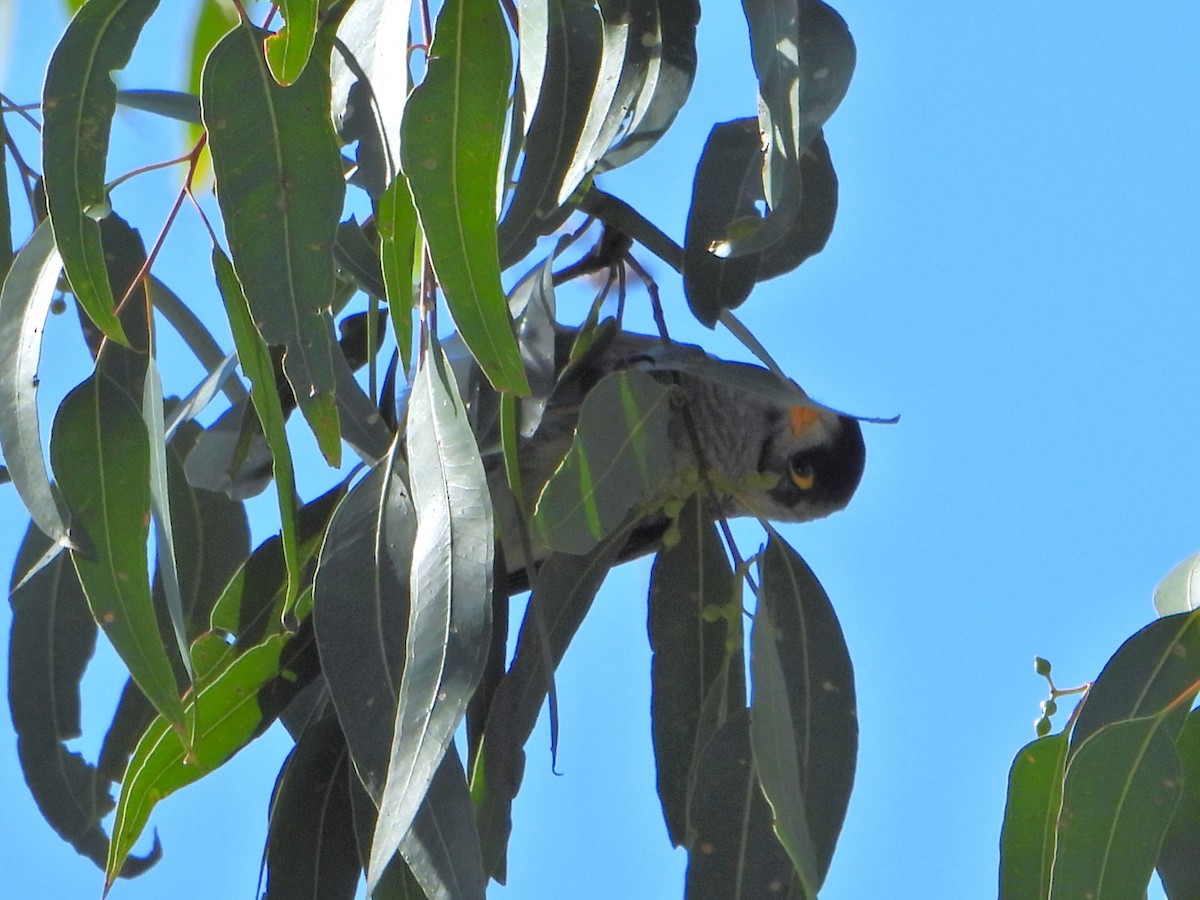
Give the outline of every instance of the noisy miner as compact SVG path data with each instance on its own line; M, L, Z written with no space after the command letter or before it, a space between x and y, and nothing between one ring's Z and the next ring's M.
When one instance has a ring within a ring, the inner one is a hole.
M534 511L540 492L570 451L583 401L602 379L617 372L639 370L673 391L665 468L667 476L703 471L707 478L695 478L689 483L709 496L713 516L752 516L779 522L807 522L845 508L855 491L864 472L865 448L859 421L813 402L794 385L758 366L716 359L694 345L662 342L661 338L622 331L610 320L589 336L590 346L580 350L580 330L554 325L552 377L540 379L549 387L541 399L523 400L518 454L525 510ZM477 381L469 395L496 512L496 529L508 571L510 593L528 588L524 546L499 451L495 395ZM619 559L630 559L656 550L670 522L662 503L636 525ZM539 563L551 550L532 528L532 554ZM537 368L526 356L527 369Z

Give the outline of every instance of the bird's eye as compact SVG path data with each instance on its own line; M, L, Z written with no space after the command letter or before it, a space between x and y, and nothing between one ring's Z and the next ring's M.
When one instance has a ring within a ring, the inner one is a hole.
M810 490L814 487L816 475L812 464L805 459L803 454L796 454L789 462L789 472L792 482L800 489L804 491Z

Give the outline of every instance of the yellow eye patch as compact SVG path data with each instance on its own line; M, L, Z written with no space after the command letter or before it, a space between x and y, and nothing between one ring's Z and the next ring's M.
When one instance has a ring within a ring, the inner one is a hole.
M794 405L790 409L791 427L793 437L798 437L821 418L818 411L808 406Z
M791 479L796 486L802 490L806 491L812 489L815 483L815 474L811 465L803 463L798 465L794 464L789 468L789 472Z

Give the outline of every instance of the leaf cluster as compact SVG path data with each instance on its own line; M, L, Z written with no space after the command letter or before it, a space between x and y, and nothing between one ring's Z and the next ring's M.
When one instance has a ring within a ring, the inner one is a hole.
M689 851L688 897L815 897L828 871L852 787L857 738L852 667L834 611L814 574L778 534L747 563L715 524L710 484L664 466L679 413L677 373L807 402L764 355L765 370L720 363L667 340L666 313L634 247L678 270L690 312L708 327L723 323L762 353L731 313L760 281L791 271L826 244L836 211L837 181L821 129L847 90L856 52L844 21L820 0L744 3L759 87L757 116L715 125L701 153L682 247L595 180L643 155L672 124L696 73L697 0L537 0L516 5L491 0L284 2L261 18L213 1L198 5L188 89L118 90L114 80L138 46L157 0L86 0L78 8L49 61L38 117L4 100L3 150L27 196L29 234L15 254L13 198L0 192L0 439L9 478L32 517L13 572L10 701L26 781L51 827L104 870L105 884L146 871L161 854L130 855L157 803L215 770L279 719L297 742L276 780L265 860L268 896L351 897L363 871L373 897L483 897L489 878L502 882L526 740L554 687L553 673L613 564L660 546L648 598L658 788L670 841ZM119 104L190 124L182 186L152 246L113 204L107 173L113 116ZM578 379L620 330L630 272L645 281L662 331L659 377L632 368L587 381L552 464L531 467L563 385ZM76 310L92 371L56 403L48 449L43 446L37 376L49 311L69 301ZM90 763L66 747L79 732L80 681L101 630L130 672L98 760ZM161 241L189 202L212 236L196 283L168 286L154 272ZM604 279L581 328L565 331L556 320L555 286L595 272ZM157 328L174 329L207 371L200 383L166 388ZM332 474L327 492L305 501L297 487L296 410ZM244 501L271 487L277 500L276 534L254 547ZM222 349L196 314L201 283L216 286L234 347ZM533 587L511 658L506 633L510 594ZM19 111L38 130L34 153L9 129ZM757 599L747 639L742 596L747 583ZM574 249L596 222L604 229L590 252ZM439 337L438 312L454 320L455 336ZM211 168L216 203L200 190Z

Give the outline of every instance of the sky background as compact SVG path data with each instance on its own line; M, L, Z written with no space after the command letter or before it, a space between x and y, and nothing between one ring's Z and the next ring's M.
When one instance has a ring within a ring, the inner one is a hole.
M897 897L974 898L994 895L1006 775L1015 752L1030 738L1046 684L1032 672L1034 654L1050 658L1060 687L1091 680L1123 639L1154 618L1150 594L1162 574L1200 547L1200 363L1200 265L1195 224L1200 202L1200 6L1192 2L1117 3L893 4L839 0L858 47L858 67L849 94L825 130L842 189L837 225L825 253L758 289L739 314L810 394L833 406L869 416L902 415L898 426L867 425L868 471L852 505L826 521L783 529L820 577L837 608L856 667L861 743L856 789L823 898ZM686 856L668 845L654 788L645 610L648 560L613 572L558 673L561 731L557 776L551 772L546 729L533 736L510 852L509 887L489 893L498 898L680 898ZM149 874L117 886L114 898L253 897L271 786L290 743L278 726L217 773L161 803L153 815L166 855ZM695 164L711 124L755 113L755 95L744 22L737 3L708 3L699 28L699 69L690 101L661 145L631 167L601 182L681 240ZM10 726L0 741L0 863L10 896L98 897L103 876L45 826L22 780ZM0 82L11 97L32 102L64 18L55 4L0 0ZM121 84L130 87L179 87L183 77L185 27L194 3L171 3L158 10ZM194 299L227 347L207 274L194 275L208 247L193 217L185 212L156 272L187 299ZM143 114L120 115L109 173L181 152L177 131ZM73 746L94 758L120 685L115 656L102 642L85 685L85 737ZM61 395L84 376L69 321L52 322L41 375L46 424ZM115 204L152 241L170 204L174 174L118 192ZM679 281L664 265L650 266L659 277L673 335L742 358L733 340L689 323ZM0 571L8 571L27 521L14 490L0 489ZM167 390L189 390L200 372L165 344ZM310 499L332 476L315 470L300 485ZM253 511L259 540L274 502L269 495ZM8 609L0 610L0 652L7 656ZM754 550L762 535L745 526L742 548ZM26 149L31 135L9 120Z

